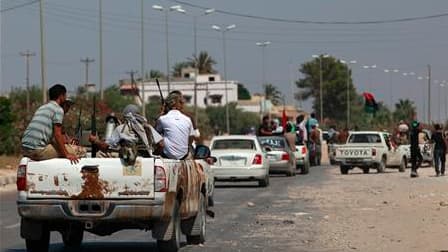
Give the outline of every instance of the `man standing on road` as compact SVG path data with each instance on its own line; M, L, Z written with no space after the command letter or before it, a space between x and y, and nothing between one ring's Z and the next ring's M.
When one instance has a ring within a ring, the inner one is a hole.
M37 161L61 157L69 159L73 163L78 163L79 158L74 150L69 144L65 144L65 138L62 131L62 126L64 115L64 111L62 107L66 100L66 87L60 84L54 84L49 90L49 102L39 107L37 111L35 112L31 121L27 127L22 138L22 155Z
M441 175L444 176L445 170L445 160L446 156L447 148L445 141L443 137L442 128L440 124L435 124L434 129L435 127L435 130L432 135L431 139L434 144L434 163L436 175L437 176Z
M419 145L419 141L420 125L418 121L414 120L412 123L411 128L410 140L411 160L411 175L410 173L411 178L419 177L418 176L417 169L421 164L423 160L422 154L421 154Z

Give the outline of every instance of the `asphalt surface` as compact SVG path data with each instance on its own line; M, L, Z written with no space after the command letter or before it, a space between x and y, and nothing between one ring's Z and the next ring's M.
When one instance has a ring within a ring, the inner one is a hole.
M215 191L215 205L213 209L216 215L214 219L209 218L207 226L207 242L200 246L185 245L185 237L181 251L317 251L321 252L330 250L319 249L318 243L319 235L317 228L318 222L322 217L318 208L305 200L288 197L288 190L296 190L318 188L325 180L329 179L328 169L335 169L328 166L312 167L309 175L298 175L294 177L286 177L282 175L271 175L270 186L266 188L259 188L255 182L245 182L237 183L217 182L217 187ZM83 245L79 251L113 252L126 250L135 252L144 251L157 251L156 242L152 238L150 232L135 230L127 230L118 232L110 236L101 237L85 232ZM20 238L20 231L19 218L16 208L16 195L14 185L10 185L5 189L0 189L0 250L11 252L26 251L24 240ZM50 251L68 251L64 247L59 233L52 232L51 239Z

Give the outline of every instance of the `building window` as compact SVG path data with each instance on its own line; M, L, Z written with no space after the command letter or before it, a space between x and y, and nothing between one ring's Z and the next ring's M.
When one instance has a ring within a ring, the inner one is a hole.
M183 98L184 98L186 103L191 103L192 97L191 95L184 95Z
M214 82L215 81L215 77L213 76L209 76L208 79L209 82Z
M184 78L189 79L190 77L190 73L184 73Z
M211 101L212 104L216 104L221 103L222 97L222 95L215 94L213 95L208 96L210 97Z

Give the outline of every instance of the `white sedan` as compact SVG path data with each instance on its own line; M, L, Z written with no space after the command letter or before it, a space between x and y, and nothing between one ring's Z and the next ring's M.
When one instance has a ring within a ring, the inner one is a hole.
M217 136L212 138L210 145L211 153L217 160L214 165L211 166L216 181L258 181L259 186L264 187L269 186L269 162L256 136L242 135L231 135L227 136Z

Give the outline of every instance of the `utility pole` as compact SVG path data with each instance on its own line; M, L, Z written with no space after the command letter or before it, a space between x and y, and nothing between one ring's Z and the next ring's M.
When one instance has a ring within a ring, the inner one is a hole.
M26 63L26 86L27 92L26 97L27 115L29 115L30 111L30 77L29 79L30 73L30 57L37 55L33 52L28 51L30 50L26 50L26 52L21 52L20 55L24 57L25 57Z
M103 51L102 34L103 36L102 29L102 0L99 0L99 76L100 96L100 100L103 100L104 98L103 79Z
M41 72L41 76L42 96L42 103L45 103L47 100L47 93L46 74L46 70L45 51L45 47L44 30L43 9L43 1L45 0L40 0L39 5L40 25L40 46Z
M81 59L80 61L85 64L85 85L87 86L89 83L88 79L89 75L89 64L94 62L94 59L92 59L88 57L84 58L86 59Z
M430 64L427 65L428 73L428 105L428 124L432 123L431 122L431 68Z
M145 91L144 82L145 80L144 63L144 0L141 0L141 79L142 99L142 114L146 119L145 95Z

